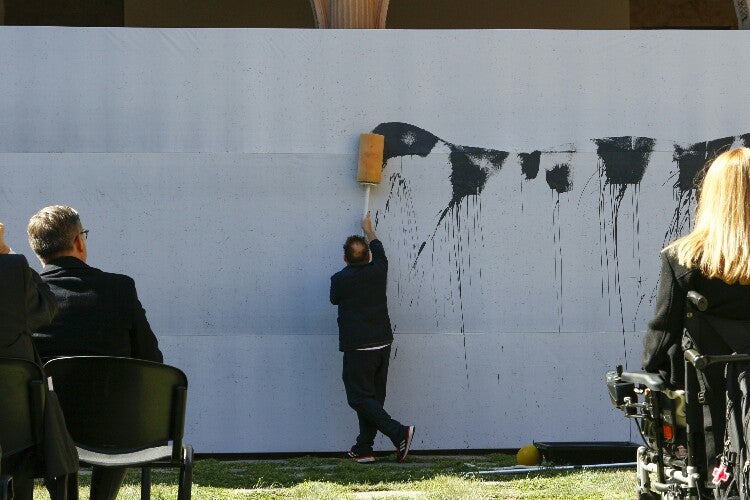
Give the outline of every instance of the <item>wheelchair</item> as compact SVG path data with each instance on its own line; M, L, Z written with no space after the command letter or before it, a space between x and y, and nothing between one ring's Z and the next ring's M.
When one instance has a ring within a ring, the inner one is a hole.
M667 381L660 374L643 372L623 372L621 366L605 375L606 383L612 404L635 422L644 442L636 452L637 498L690 499L713 498L718 482L722 480L723 454L728 415L726 409L726 368L730 363L750 363L750 322L723 319L710 314L708 301L696 291L690 291L686 301L682 344L671 348L681 350L683 364L673 368L672 381Z

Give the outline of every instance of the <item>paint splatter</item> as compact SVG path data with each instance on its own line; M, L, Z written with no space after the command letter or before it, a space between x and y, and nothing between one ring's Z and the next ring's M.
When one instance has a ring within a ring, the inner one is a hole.
M531 180L537 177L540 165L541 152L537 150L530 153L519 153L518 156L521 166L521 172L526 180Z
M553 238L553 245L555 253L554 260L554 275L556 296L558 309L558 332L561 332L564 324L563 301L563 269L562 246L562 233L560 219L560 194L569 192L573 186L570 177L571 172L569 163L556 164L552 169L546 170L545 174L546 182L554 194L554 202L552 214Z
M655 138L624 136L622 137L612 137L593 140L597 146L597 153L603 165L605 176L608 184L624 186L640 184L647 166L655 144Z
M632 235L633 256L638 258L638 272L640 272L640 245L639 238L640 224L638 211L640 186L655 144L655 139L646 137L621 136L597 139L593 140L597 146L599 182L599 214L601 247L603 251L600 255L600 265L604 274L602 279L601 294L605 295L605 281L609 312L611 316L613 292L616 296L625 356L625 362L627 366L627 356L625 330L625 314L623 305L622 288L619 266L620 223L619 218L621 204L628 188L631 187ZM640 288L636 293L640 294ZM633 324L635 330L635 318Z
M419 236L416 221L416 212L412 200L410 182L403 174L403 163L401 163L399 170L392 173L389 177L390 191L383 212L383 216L390 215L396 218L395 222L399 227L403 228L401 241L397 242L406 252L399 252L391 259L396 259L394 268L398 274L396 281L397 286L396 291L398 297L403 300L403 294L401 288L401 283L411 280L413 276L403 276L403 269L409 269L409 265L417 255L417 243ZM397 211L392 211L391 202L393 198L403 200L398 205ZM411 306L418 302L419 296L412 296L408 298ZM376 228L380 214L376 213ZM402 258L405 260L402 264Z
M445 141L425 130L410 124L399 122L391 122L378 125L373 132L384 136L384 166L392 158L417 155L424 157L428 155L438 143L444 144L450 150L449 159L451 167L450 181L453 193L451 199L441 213L435 227L435 231L451 210L455 208L467 197L480 195L489 177L499 171L509 153L505 151L458 145ZM426 239L420 247L415 264L426 244Z
M434 263L435 237L439 230L443 230L443 246L449 248L448 261L453 270L450 276L451 298L453 297L453 285L456 290L461 333L465 334L465 322L463 305L464 280L467 276L470 285L471 278L471 258L470 245L481 238L481 203L479 198L489 178L500 170L509 153L505 151L484 148L459 145L444 140L425 130L410 124L399 122L391 122L378 125L372 132L384 135L384 168L391 159L407 156L415 156L427 157L439 143L447 149L450 168L449 180L452 188L452 195L438 215L436 224L429 237L416 246L416 253L411 264L412 271L417 272L418 261L429 244L432 251L432 258ZM468 362L466 358L466 340L464 335L464 350L468 384ZM393 188L386 203L387 207L394 192Z
M409 270L397 280L409 280L418 287L416 297L408 297L398 288L399 297L413 306L422 289L441 287L441 297L435 292L435 321L451 316L460 318L460 332L465 334L464 302L472 277L481 276L482 268L471 270L472 248L478 244L484 245L481 220L482 194L490 178L501 170L509 156L508 152L496 149L458 145L444 140L427 130L403 122L391 122L378 125L373 131L385 136L384 165L400 165L401 169L390 175L391 188L384 212L399 218L396 222L404 228L404 238L399 244L406 249L399 257L404 261L397 267ZM598 159L590 179L583 184L582 194L599 179L598 201L601 280L601 294L608 303L609 316L619 319L624 345L626 324L636 330L639 309L647 296L640 287L651 285L641 277L639 201L640 189L657 141L651 137L618 136L593 139ZM566 206L560 200L561 195L573 192L572 156L551 161L549 156L575 152L575 146L548 149L532 149L515 154L520 165L522 205L525 185L539 180L540 168L553 196L553 244L555 248L555 286L558 299L559 332L563 326L563 269L561 212ZM677 205L665 239L672 239L689 228L692 208L695 202L695 181L702 167L717 154L734 144L750 146L750 134L693 143L686 146L674 145L673 161L676 168L667 182L672 182ZM410 156L438 158L436 163L427 165L437 168L450 184L450 195L445 195L426 234L417 227L417 212L404 168L404 158ZM638 268L627 276L629 286L622 286L621 259L627 255ZM623 290L631 290L630 283L637 287L635 301L631 301L634 311L623 305ZM468 362L464 337L464 355L468 379ZM440 273L447 258L448 272ZM544 161L555 166L545 169ZM584 162L575 168L588 168ZM445 279L445 283L438 285L439 279Z
M572 183L570 179L570 165L566 163L556 165L551 169L546 171L546 181L551 190L558 192L558 195L570 191L572 187Z
M384 167L390 158L408 156L417 156L426 157L432 150L440 139L431 133L425 130L410 124L398 122L391 122L389 123L383 123L374 128L372 133L380 134L384 136Z
M664 237L665 245L683 234L690 229L692 221L692 213L696 198L696 184L699 178L699 174L710 161L724 151L730 148L735 141L735 137L731 136L692 144L686 147L682 147L676 144L674 146L673 162L677 164L677 179L673 186L674 199L677 203L669 226ZM750 134L746 134L738 137L743 143Z

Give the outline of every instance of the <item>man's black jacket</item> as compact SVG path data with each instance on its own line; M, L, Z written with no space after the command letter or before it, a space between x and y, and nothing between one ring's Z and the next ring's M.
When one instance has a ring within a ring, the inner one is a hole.
M103 355L129 357L161 362L163 357L138 297L133 279L124 275L104 272L88 265L74 257L61 257L48 263L41 274L42 280L48 284L59 305L59 312L50 325L40 328L34 336L34 342L41 357L45 359L61 356L88 355Z
M349 265L331 277L330 300L332 304L338 305L339 349L345 351L361 348L385 345L392 342L393 336L387 305L386 289L388 264L382 244L379 240L375 239L369 243L373 261L363 265Z

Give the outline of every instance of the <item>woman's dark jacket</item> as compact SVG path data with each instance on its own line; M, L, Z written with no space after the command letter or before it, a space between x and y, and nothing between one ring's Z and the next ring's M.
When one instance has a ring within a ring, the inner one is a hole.
M373 260L365 265L349 265L331 277L330 298L331 303L338 306L339 350L346 351L389 344L394 341L388 312L386 291L388 263L382 243L375 239L369 244Z
M706 312L709 316L733 320L750 321L750 285L728 284L718 279L708 279L697 269L689 269L679 264L673 250L661 253L662 264L654 318L649 324L643 341L644 347L642 365L644 370L650 372L659 372L674 387L683 387L684 361L681 345L683 332L687 291L695 290L707 299L709 307ZM716 342L724 345L720 338Z

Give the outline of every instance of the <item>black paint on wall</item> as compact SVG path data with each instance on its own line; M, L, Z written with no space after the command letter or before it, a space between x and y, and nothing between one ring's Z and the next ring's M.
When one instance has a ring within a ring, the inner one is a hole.
M611 137L593 140L597 146L597 153L602 163L606 183L620 185L637 184L641 182L655 144L655 139L646 137L621 136L623 137Z
M570 178L570 166L566 163L556 165L551 169L546 171L546 182L550 188L558 193L558 194L567 192L571 190L572 186Z
M429 154L440 139L431 133L425 130L410 124L399 122L380 123L372 132L384 136L384 166L387 161L392 158L404 156L419 156L424 157Z
M694 143L686 147L682 147L676 144L674 148L673 161L677 163L678 169L678 178L674 186L676 191L680 193L691 192L695 189L697 180L702 169L716 157L723 152L729 149L734 142L735 137L732 136L703 142Z
M453 205L460 203L462 199L468 196L476 196L480 194L484 187L489 176L500 169L508 154L508 152L472 147L459 146L447 143L451 151L449 158L451 165L451 182L453 190L453 196L451 201Z
M438 235L441 250L448 248L448 263L452 270L449 276L449 295L452 306L460 314L460 332L465 334L465 323L463 309L464 279L471 285L471 245L481 243L481 205L480 196L489 178L500 170L509 154L505 151L477 147L458 145L444 140L425 130L410 124L399 122L380 123L373 131L384 136L384 169L388 165L397 163L388 161L407 156L428 156L438 145L442 146L435 166L446 166L443 159L446 155L450 170L448 177L452 190L451 198L445 201L445 207L439 212L437 222L429 237L416 244L410 224L404 235L411 243L405 241L404 245L411 249L406 253L413 258L409 279L421 286L425 271L417 270L417 263L424 250L430 248L434 262L435 239ZM391 197L395 195L404 204L410 204L409 193L398 187L403 181L400 174L392 174L391 179L391 191L386 202L386 212L389 211ZM464 337L464 352L467 386L469 382L468 360ZM454 303L454 288L458 294ZM435 301L436 313L439 304ZM442 229L441 236L436 234ZM481 268L478 272L481 278Z
M674 144L673 161L677 164L676 180L673 185L676 204L668 229L665 233L664 240L665 245L684 234L690 229L692 222L692 207L696 199L696 191L702 170L717 156L731 147L735 142L736 136L732 136L706 141L697 142L684 147ZM737 137L744 143L745 139L750 133Z
M619 263L621 239L620 229L620 208L627 191L631 192L630 202L632 206L631 231L631 245L633 257L636 258L640 270L640 243L639 196L640 186L657 140L648 137L618 136L593 139L597 147L599 186L599 205L600 241L602 252L600 256L600 264L602 271L601 293L608 298L609 314L612 314L613 296L616 296L615 309L620 319L624 347L626 342L625 326L626 322ZM640 284L636 294L641 295ZM627 364L627 353L624 358ZM632 322L635 326L635 316Z
M541 152L537 150L530 153L519 153L518 157L521 164L521 171L526 180L531 180L537 177L540 165Z
M508 155L505 151L458 145L445 141L425 130L410 124L399 122L380 123L372 132L384 135L384 166L392 158L415 155L425 157L430 154L439 141L449 149L449 161L451 165L450 181L452 186L453 196L441 214L438 224L444 219L448 212L466 197L479 195L484 187L488 177L500 169Z
M384 166L390 159L405 156L428 156L439 142L445 145L449 151L449 160L451 167L450 180L452 187L452 197L442 211L435 228L435 232L448 213L467 197L480 195L489 177L500 170L509 153L505 151L476 147L457 145L443 140L431 133L413 125L401 122L388 122L380 124L371 131L384 136ZM415 263L425 246L426 240L420 247Z
M409 249L403 256L411 262L408 280L424 280L425 269L431 270L435 284L436 252L447 252L449 274L445 300L434 299L436 318L452 310L460 315L461 332L465 332L463 305L465 284L470 284L472 275L481 277L481 268L471 269L472 248L483 245L481 217L481 195L490 177L501 169L509 154L500 150L459 145L446 141L423 129L406 123L392 122L379 124L373 131L385 135L384 168L399 165L391 159L408 156L432 157L441 176L451 183L452 194L435 216L438 222L429 236L418 230L407 182L399 175L392 177L392 191L386 202L386 213L392 198L397 199L407 223L404 244ZM626 324L636 330L639 311L648 294L642 292L639 206L640 188L656 145L655 138L634 136L617 136L592 139L598 156L597 169L584 184L578 202L579 207L590 182L598 178L599 190L598 203L602 275L601 294L609 298L609 314L619 316L625 346ZM671 175L654 172L648 178L663 185L673 184L677 206L665 239L665 243L685 233L691 222L691 211L695 201L696 181L705 164L733 145L750 146L750 133L692 143L686 146L674 144L673 161L676 166ZM561 202L560 194L572 191L572 156L545 170L545 181L553 193L552 240L555 251L554 271L560 321L558 331L563 329L563 257L561 210L571 205ZM538 178L543 154L576 153L574 148L569 151L543 149L517 153L522 175L521 196L528 182ZM630 253L638 266L637 276L627 276L627 280L637 278L637 305L634 311L627 308L623 302L624 287L621 281L619 258ZM423 252L422 260L432 255L433 266L416 266ZM630 206L627 217L621 216L620 209L623 203ZM583 160L575 166L583 169L593 167ZM464 354L468 380L468 362L466 348ZM545 166L553 162L551 157L545 157ZM428 277L425 286L430 286Z

